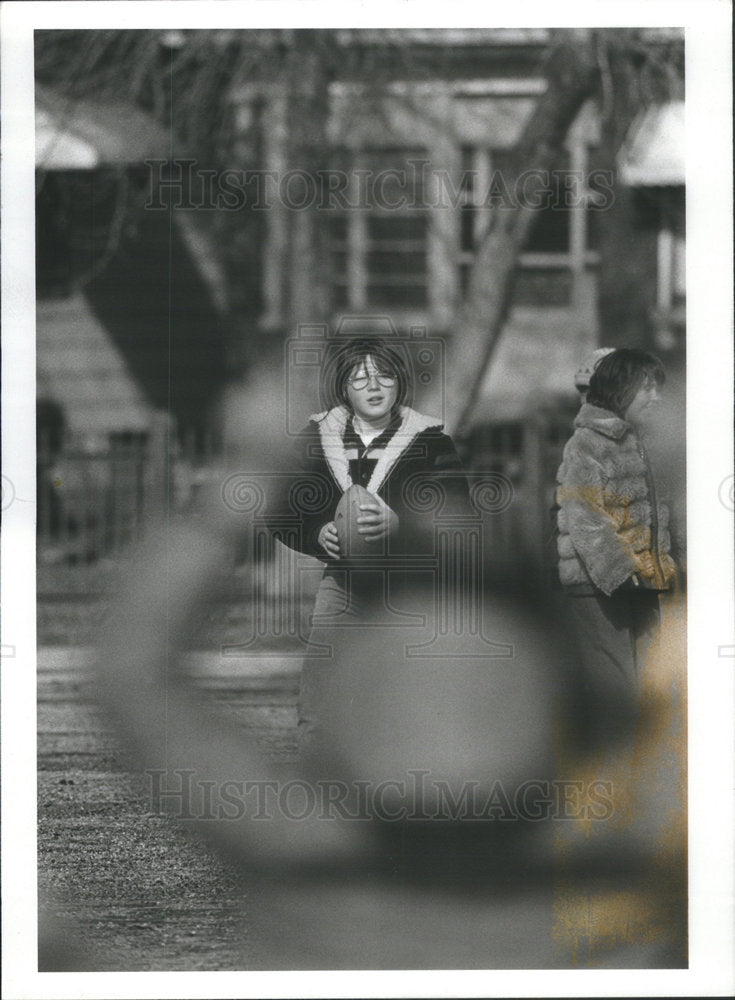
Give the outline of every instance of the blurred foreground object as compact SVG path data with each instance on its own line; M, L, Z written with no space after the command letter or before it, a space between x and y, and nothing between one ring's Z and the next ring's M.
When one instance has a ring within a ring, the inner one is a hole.
M428 643L441 629L431 591L415 590L412 605L424 614L410 624L385 625L378 606L353 629L345 628L322 655L320 736L316 745L296 765L273 762L235 726L207 712L176 670L176 650L196 626L196 613L247 531L246 519L218 505L194 523L173 524L151 537L134 567L99 665L99 693L141 768L164 774L165 787L176 790L179 816L226 855L249 881L248 906L257 956L248 967L265 969L671 967L686 965L686 891L681 771L663 781L661 760L682 762L681 632L667 631L661 654L679 684L674 698L668 680L652 672L636 736L635 774L628 773L629 752L610 743L602 760L574 744L578 665L550 597L526 578L519 587L486 574L480 638L468 627L452 635L452 653L432 658ZM250 468L277 467L285 456L265 413L251 410L259 433ZM669 790L667 821L644 808L653 789ZM201 819L201 789L208 789L209 817Z

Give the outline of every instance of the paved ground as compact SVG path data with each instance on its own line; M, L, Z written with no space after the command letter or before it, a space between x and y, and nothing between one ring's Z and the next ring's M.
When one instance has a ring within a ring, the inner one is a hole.
M96 707L88 653L83 650L44 648L39 653L38 696L38 793L39 895L45 916L46 968L83 968L101 970L225 970L247 968L247 885L204 845L152 810L145 780L126 770L124 756ZM232 663L201 656L193 664L203 691L260 738L273 756L283 757L293 754L298 660L290 659L239 662L239 677L233 682Z
M252 962L248 931L260 914L251 887L204 845L152 810L146 783L126 768L124 753L96 709L89 654L80 649L45 647L39 653L38 698L39 886L45 921L43 969L202 971L247 969ZM686 960L686 899L684 777L685 748L683 658L672 641L663 645L649 667L648 700L664 706L648 714L633 761L632 803L616 802L614 829L629 829L628 843L639 855L631 875L606 846L598 859L585 853L566 869L558 860L575 861L575 852L596 845L583 828L566 829L554 867L554 899L533 900L521 891L513 898L489 896L482 906L481 918L491 921L498 954L488 953L486 968L507 967L510 945L522 948L517 963L548 967L545 956L534 963L534 946L544 941L527 933L530 919L543 916L564 950L562 966L676 967ZM242 661L197 654L190 665L204 694L256 735L272 756L285 759L295 754L296 700L299 658L274 657ZM346 909L337 912L330 895L323 912L334 915L334 926L319 940L353 946L366 942L354 929L356 895L341 899ZM283 915L307 934L314 931L313 898L296 891L289 896ZM382 896L362 932L380 934L390 913ZM592 759L571 771L576 778L595 776ZM274 953L271 968L281 968L282 955Z

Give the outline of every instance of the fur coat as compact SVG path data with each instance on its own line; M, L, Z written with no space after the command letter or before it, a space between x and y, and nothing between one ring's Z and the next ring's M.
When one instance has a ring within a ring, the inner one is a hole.
M575 432L565 447L557 478L559 576L563 585L608 595L626 583L657 590L669 589L677 570L670 554L669 511L658 495L652 469L644 447L633 427L614 413L589 404L583 404L575 420Z

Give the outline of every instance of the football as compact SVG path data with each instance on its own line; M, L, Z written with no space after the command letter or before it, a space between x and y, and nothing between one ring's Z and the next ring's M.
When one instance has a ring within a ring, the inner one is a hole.
M359 508L361 504L376 503L376 497L359 484L355 484L348 488L341 498L337 506L334 519L339 539L340 553L343 558L353 558L357 556L374 555L380 555L384 550L384 542L367 542L365 536L359 533L357 519L361 513Z

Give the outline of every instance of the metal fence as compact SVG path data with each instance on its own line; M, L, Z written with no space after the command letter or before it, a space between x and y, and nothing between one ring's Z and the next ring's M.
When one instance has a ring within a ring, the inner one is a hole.
M486 541L486 558L489 564L496 560L504 565L527 565L547 571L555 559L555 523L554 508L556 476L565 443L571 434L571 418L568 413L555 411L520 420L490 423L477 427L466 444L466 465L473 476L498 476L498 489L504 491L508 502L498 504L498 510L483 517L483 529Z
M90 450L70 439L53 441L38 437L38 588L40 641L76 641L91 619L104 617L106 600L115 588L116 571L152 516L200 509L202 494L208 487L218 493L233 470L231 455L226 463L216 440L178 440L131 434L113 436L105 452ZM462 446L471 481L485 490L482 517L482 543L486 565L507 566L534 565L549 570L554 560L552 511L555 476L564 443L571 431L569 414L557 413L528 419L480 426ZM245 544L241 561L233 554L230 589L222 592L203 636L237 644L245 636L297 637L303 630L303 609L291 605L289 585L282 577L292 569L289 551L263 542L262 532L256 554ZM300 595L308 605L311 593Z
M107 448L87 447L84 441L67 437L55 440L49 435L39 433L37 459L37 533L39 561L77 566L116 556L139 537L150 517L190 509L203 484L217 477L222 466L221 452L213 440L178 440L159 435L127 433L111 435Z

